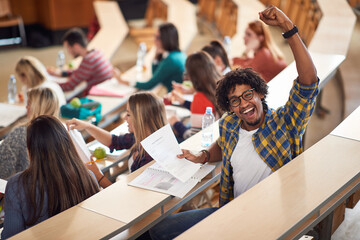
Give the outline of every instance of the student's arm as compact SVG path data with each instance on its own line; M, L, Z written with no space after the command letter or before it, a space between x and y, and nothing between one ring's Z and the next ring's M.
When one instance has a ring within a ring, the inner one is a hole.
M298 33L294 34L294 35L287 39L295 59L297 69L299 76L299 83L305 85L310 85L317 82L317 72L310 55L302 41ZM294 25L290 19L280 10L273 6L271 6L259 13L261 20L265 23L272 26L279 26L284 33L292 29Z
M173 79L169 79L174 71L177 71L176 67L176 63L175 63L170 59L169 55L168 58L164 59L159 65L153 73L153 75L149 81L145 82L136 82L136 83L135 87L144 90L149 90L155 87L157 84L167 82L165 81L170 81Z
M101 187L104 188L108 187L108 186L112 185L112 182L105 177L96 164L97 163L89 163L91 164L86 164L86 166L95 176L96 180Z
M195 163L215 162L221 161L222 157L222 154L221 149L217 142L215 142L206 150L210 153L208 154L206 152L202 151L196 154L192 154L189 150L186 150L182 149L183 154L178 155L178 158L186 158L186 159ZM207 159L207 158L209 154L209 157L211 158Z
M110 146L112 142L112 136L109 132L98 127L90 123L73 118L65 123L70 131L72 129L85 130L92 136L101 143L106 146Z

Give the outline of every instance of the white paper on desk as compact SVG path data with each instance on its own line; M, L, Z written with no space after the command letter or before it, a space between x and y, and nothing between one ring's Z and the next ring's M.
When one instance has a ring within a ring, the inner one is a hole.
M26 110L25 106L21 106L10 104L0 103L0 126L6 127L13 123L19 118L26 115Z
M85 142L80 132L75 129L69 131L69 135L70 135L75 146L77 152L83 162L86 163L90 161L91 154L88 148L87 147Z
M3 193L4 195L6 187L7 183L7 181L2 179L0 179L0 193Z
M167 171L182 182L185 182L191 178L200 168L200 164L196 164L185 159L181 159L177 158L177 154L182 154L182 152L169 123L163 127L144 139L141 143L147 153Z

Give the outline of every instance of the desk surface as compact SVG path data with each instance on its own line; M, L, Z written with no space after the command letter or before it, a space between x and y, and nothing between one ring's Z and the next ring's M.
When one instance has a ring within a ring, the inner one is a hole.
M255 186L180 236L178 239L198 239L202 238L211 239L229 239L233 236L239 236L243 239L276 239L287 236L300 224L317 212L339 192L360 177L360 158L359 153L360 142L329 135L289 163ZM237 222L234 228L233 222Z
M10 239L82 239L99 239L109 233L125 225L125 223L110 218L76 206L75 206L61 213L61 217L58 215L47 220L29 229L18 234ZM97 231L89 231L93 226L97 226Z
M346 119L331 132L331 135L347 138L354 140L360 141L360 126L359 128L360 120L360 105L356 110L349 115Z
M320 8L323 15L318 26L309 46L309 50L318 52L322 53L337 54L346 56L348 50L356 20L356 16L354 14L347 1L339 0L331 0L330 4L328 0L318 0L317 2Z
M289 97L289 94L294 81L298 76L296 68L295 62L293 62L273 79L268 83L269 88L269 92L266 99L269 107L275 109L285 104ZM345 59L345 57L341 55L331 54L327 54L312 52L310 52L312 58L316 68L318 76L320 80L319 86L322 88L329 81L340 65Z

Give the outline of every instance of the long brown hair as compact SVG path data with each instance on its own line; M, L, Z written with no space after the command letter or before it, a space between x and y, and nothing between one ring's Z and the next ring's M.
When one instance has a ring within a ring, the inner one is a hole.
M154 132L167 124L167 120L164 105L162 100L151 92L139 92L130 96L128 103L130 111L133 116L133 127L135 139L135 143L132 148L133 149L138 150L140 158L144 156L145 151L141 145L140 142Z
M250 29L255 32L258 36L262 36L265 38L264 39L261 43L261 44L260 48L264 47L268 49L271 53L274 60L284 59L284 57L282 53L273 40L269 29L265 24L258 20L257 20L250 22L248 25L249 29Z
M186 61L186 70L195 90L204 94L212 103L214 106L216 114L217 112L221 117L221 112L218 108L216 104L216 98L215 98L217 82L221 79L222 75L217 69L215 64L213 60L209 54L203 51L202 51L189 55Z
M220 57L222 61L225 66L225 68L228 67L230 68L230 64L227 53L222 43L216 40L214 40L210 42L210 44L203 47L202 50L206 52L214 59L218 56Z
M97 184L86 168L78 155L70 137L62 123L53 116L42 115L32 120L27 128L27 146L30 162L29 166L20 176L20 180L25 191L25 196L27 200L27 208L29 212L29 219L25 219L26 225L30 226L36 223L41 215L45 202L45 196L47 196L47 209L48 217L53 216L81 202L99 191Z

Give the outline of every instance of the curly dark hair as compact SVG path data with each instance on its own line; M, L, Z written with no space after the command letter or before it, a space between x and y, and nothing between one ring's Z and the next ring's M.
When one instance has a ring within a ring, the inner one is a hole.
M257 92L265 96L261 99L265 111L268 109L267 105L265 100L268 93L268 86L264 80L260 76L260 75L255 72L250 68L238 68L226 74L218 83L216 91L216 95L217 105L224 111L230 112L230 106L228 97L229 93L235 90L236 85L250 85Z

